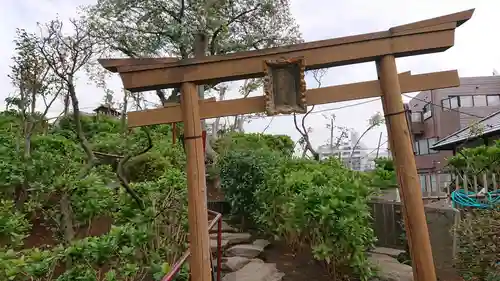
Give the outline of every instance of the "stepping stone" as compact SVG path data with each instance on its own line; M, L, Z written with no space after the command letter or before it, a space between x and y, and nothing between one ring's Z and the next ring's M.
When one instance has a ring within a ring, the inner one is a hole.
M249 258L254 258L258 256L263 252L264 248L258 245L248 244L239 244L241 245L237 245L233 246L226 251L227 256L237 256Z
M262 239L258 239L254 241L253 244L254 245L262 247L264 249L271 244L268 240Z
M212 253L216 253L218 248L217 247L217 240L210 240L210 245L211 251ZM221 243L221 247L223 251L228 245L229 245L227 240L222 240Z
M386 281L413 281L413 272L412 267L404 264L399 263L396 259L391 257L387 255L379 254L369 254L369 260L372 264L376 265L379 269L379 280Z
M373 253L385 255L387 255L391 257L396 258L401 254L405 252L406 251L395 249L383 247L376 247L375 249L371 251Z
M226 233L222 233L222 240L227 240L230 246L231 245L243 243L249 243L251 240L251 235L248 233L230 233L224 232ZM211 239L216 240L217 238L217 233L213 233L209 235Z
M222 270L226 271L230 271L232 272L236 271L240 269L244 266L248 264L251 260L249 258L234 256L236 257L223 257L222 260Z
M223 277L221 281L281 281L284 275L284 274L278 271L275 264L252 261L237 271L228 274Z

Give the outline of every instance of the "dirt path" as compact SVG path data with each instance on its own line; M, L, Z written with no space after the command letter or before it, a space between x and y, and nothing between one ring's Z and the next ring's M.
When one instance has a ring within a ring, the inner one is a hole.
M263 257L264 261L270 263L276 263L278 270L282 271L285 275L282 281L331 281L331 279L328 275L326 269L314 260L310 252L302 252L294 253L291 248L284 243L275 241L264 250Z

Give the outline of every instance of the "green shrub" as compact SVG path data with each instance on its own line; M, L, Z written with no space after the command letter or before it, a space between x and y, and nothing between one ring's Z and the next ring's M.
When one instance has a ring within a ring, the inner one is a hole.
M235 214L252 218L262 232L273 235L278 239L283 239L292 246L297 247L307 245L311 248L316 259L325 262L329 270L335 277L356 276L366 281L373 276L372 268L365 255L365 251L373 246L375 239L370 223L370 214L367 201L373 191L369 186L370 179L367 175L347 169L336 159L322 162L288 157L262 149L253 151L231 151L226 153L221 162L221 178L226 198L231 204Z
M265 182L266 177L266 173L275 168L278 162L282 160L282 154L265 149L252 151L250 150L231 150L221 155L218 164L220 171L221 183L221 187L224 193L225 199L231 204L231 214L239 218L244 218L251 219L253 211L258 207L254 197L254 192L259 186Z
M467 281L483 280L488 281L500 281L500 209L496 210L472 210L467 212L457 228L456 233L458 241L457 246L458 250L456 260L456 266L461 276Z
M273 135L258 133L231 133L221 138L217 139L213 147L213 149L222 154L230 150L254 150L267 149L280 152L284 155L289 156L293 154L295 145L293 141L289 136L283 135Z

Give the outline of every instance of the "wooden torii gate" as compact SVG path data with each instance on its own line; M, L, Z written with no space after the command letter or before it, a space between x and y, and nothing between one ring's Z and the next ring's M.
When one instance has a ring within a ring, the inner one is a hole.
M401 93L460 86L457 71L450 71L416 75L405 73L397 75L396 58L444 51L453 46L455 29L472 17L474 10L461 12L395 27L386 31L306 43L262 50L234 53L229 55L179 60L172 58L146 59L100 59L101 65L111 71L119 73L125 88L134 92L175 87L181 87L181 103L173 106L128 113L128 127L134 127L179 122L184 122L187 160L190 241L191 257L190 261L191 277L196 281L209 281L211 277L204 162L201 120L210 118L262 112L272 115L282 113L305 112L306 106L381 96L387 124L389 141L395 164L403 205L405 222L413 265L413 273L416 281L435 281L436 278L421 192ZM309 90L305 91L304 70L315 69L375 61L379 80ZM265 96L223 101L205 101L198 98L197 85L266 76Z

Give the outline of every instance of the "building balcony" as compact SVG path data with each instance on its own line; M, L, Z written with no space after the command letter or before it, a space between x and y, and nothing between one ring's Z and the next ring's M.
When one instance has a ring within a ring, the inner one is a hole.
M411 133L415 135L419 135L424 133L424 124L423 119L424 121L424 116L422 112L411 112L411 114L409 119Z
M419 135L424 133L424 123L422 122L413 122L413 120L410 124L411 133L414 135Z

